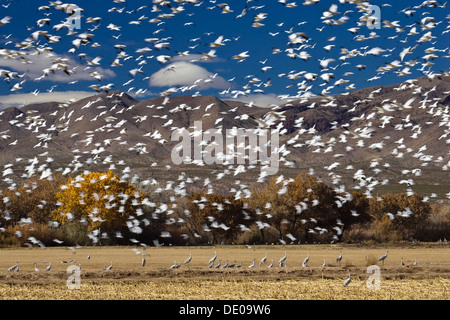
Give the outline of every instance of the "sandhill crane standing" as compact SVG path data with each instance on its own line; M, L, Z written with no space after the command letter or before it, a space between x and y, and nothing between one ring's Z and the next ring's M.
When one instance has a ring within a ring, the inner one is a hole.
M14 265L9 268L8 267L8 271L12 271L16 270L16 272L19 266L19 262L17 261L15 265Z
M387 257L388 255L388 251L387 249L385 255L381 256L378 260L378 261L382 261L382 262L384 266L384 261Z
M142 256L141 265L144 267L146 263L146 256L148 255L150 255L146 253L145 248L145 246L142 252L137 251L136 253L139 254L143 255Z
M287 258L287 253L286 251L284 256L280 258L279 262L279 266L282 267L283 267L284 264Z
M267 259L267 251L265 255L262 259L261 259L259 263L259 267L261 268L261 265L265 263Z
M247 267L249 268L253 268L255 265L255 260L254 258L252 264Z
M228 266L228 261L227 259L225 263L222 267L223 268L227 268Z
M111 263L108 267L104 267L104 270L111 270L113 266L112 260Z
M221 259L219 259L218 264L213 267L215 268L220 268L221 264Z
M340 251L340 255L336 258L336 262L338 262L339 263L342 259L342 251Z
M51 261L48 266L47 266L45 270L48 271L50 271L52 266L52 265Z
M217 254L215 250L214 252L214 256L209 260L209 264L211 264L212 265L215 261L217 257Z
M348 286L351 281L351 275L349 272L348 277L349 278L345 279L344 283L344 287Z
M309 252L307 256L307 257L303 259L302 263L302 267L309 267L307 263L308 263L310 255Z
M274 259L272 259L272 260L268 267L266 268L272 268L273 267Z
M189 267L189 263L191 262L192 258L192 253L190 253L190 256L184 261L185 262L183 263L188 265L188 269Z

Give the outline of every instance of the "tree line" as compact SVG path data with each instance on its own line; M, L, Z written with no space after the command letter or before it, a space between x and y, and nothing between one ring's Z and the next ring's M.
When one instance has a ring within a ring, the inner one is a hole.
M449 237L450 228L448 207L433 206L417 194L395 193L370 196L359 191L343 192L334 189L310 174L300 173L294 178L273 177L266 184L250 189L249 195L241 196L199 192L162 199L153 193L146 193L128 181L109 171L81 174L74 177L54 176L50 179L30 178L17 188L7 188L1 191L0 212L0 244L4 246L11 245L68 245L79 244L110 245L135 243L185 245L226 244L307 243L353 242L369 241L382 242L409 240L435 241L439 238ZM436 219L435 212L441 212L440 219Z

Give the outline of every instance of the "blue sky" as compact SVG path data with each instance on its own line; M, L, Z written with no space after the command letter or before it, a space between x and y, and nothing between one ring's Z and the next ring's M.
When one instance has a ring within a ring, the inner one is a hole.
M238 98L245 101L268 106L311 94L334 94L376 85L388 85L424 75L449 71L449 7L445 1L369 1L380 9L381 29L369 29L363 19L375 12L342 0L322 1L306 6L308 0L286 1L264 0L242 1L139 1L135 0L83 1L72 2L82 9L79 25L70 35L68 28L56 29L70 17L63 9L67 7L66 3L52 4L48 1L14 0L1 2L0 19L7 17L7 23L0 26L0 69L16 73L20 77L0 75L0 103L4 105L73 98L77 99L96 92L94 88L108 86L114 90L122 90L143 99L158 96L163 93L175 95L186 94L214 95L224 99ZM73 44L85 34L91 36L78 47ZM320 60L331 59L326 68L320 67ZM218 38L223 45L216 47L210 45ZM216 50L212 59L203 59L212 50ZM239 60L235 57L246 52L249 57ZM43 70L53 67L57 70L46 75ZM373 56L374 48L382 49L381 53ZM355 54L346 58L345 49ZM64 64L70 75L63 73ZM357 33L351 33L352 28L358 28ZM408 54L400 55L408 48Z

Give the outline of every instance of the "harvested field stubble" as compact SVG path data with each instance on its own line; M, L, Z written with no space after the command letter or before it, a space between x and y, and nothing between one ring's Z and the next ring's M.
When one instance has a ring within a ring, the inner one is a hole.
M299 246L256 246L251 249L241 246L147 248L147 263L142 267L141 256L132 251L132 247L82 247L74 251L63 248L29 249L0 249L0 299L67 299L71 300L90 299L142 299L161 300L165 299L214 300L276 299L280 300L301 299L327 300L362 299L421 299L450 300L450 248L446 246L390 246L389 255L384 264L378 263L380 274L380 289L370 289L366 282L372 274L367 272L368 261L385 253L385 247L332 246L328 245L304 245ZM69 290L67 285L67 266L81 264L80 289ZM216 250L218 256L215 263L235 260L241 268L208 268L208 262ZM255 268L248 268L254 258L258 262L268 251L268 261L259 268L257 263ZM278 261L286 252L288 267L278 267ZM19 273L6 270L17 261L19 262ZM302 267L301 262L310 252L309 267ZM178 269L169 269L175 260L182 261ZM349 273L353 279L347 287L342 286ZM191 253L193 258L188 267L182 263ZM344 257L341 262L335 262L341 250ZM51 271L43 271L51 260L52 267ZM267 267L272 259L276 260L272 269ZM102 270L112 262L112 270ZM328 262L326 267L321 267L324 259ZM41 271L34 271L34 262ZM402 257L406 265L399 265ZM415 259L419 260L414 266Z
M344 287L341 280L319 279L285 280L278 281L274 280L263 281L245 280L241 281L233 280L204 280L198 279L178 281L155 281L149 280L136 282L124 281L93 282L85 281L79 290L70 290L63 284L54 283L44 284L0 284L0 298L5 299L67 299L71 300L92 299L98 300L109 299L115 299L184 300L263 300L267 299L286 300L295 299L310 300L376 299L391 300L449 300L450 279L439 279L407 280L391 280L383 281L380 290L368 289L364 280L354 280L348 287Z

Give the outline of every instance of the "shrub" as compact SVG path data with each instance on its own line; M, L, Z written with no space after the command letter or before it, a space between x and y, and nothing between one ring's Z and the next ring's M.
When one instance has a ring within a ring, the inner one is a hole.
M78 221L71 221L62 226L61 229L63 240L65 245L75 245L77 244L81 245L85 245L89 244L90 240L89 241L87 226L83 224Z
M51 227L47 224L37 223L32 223L30 224L18 224L14 226L9 226L2 235L0 243L1 243L5 246L15 246L19 247L27 245L28 246L54 246L58 244L52 240L55 239L62 239L62 234L60 230Z
M432 212L429 216L426 221L417 225L412 232L412 238L417 239L423 241L437 241L445 239L450 240L450 205L432 205Z
M402 240L402 236L400 232L396 229L394 224L386 214L380 219L375 220L371 225L371 229L372 237L375 241L380 242L397 242Z
M279 243L279 239L277 230L273 227L265 228L262 231L255 223L249 227L250 231L246 231L241 234L237 239L237 243L254 245L259 244L268 244Z
M343 233L342 240L342 241L350 243L353 242L364 242L372 240L372 233L370 229L370 223L365 223L367 224L356 224L352 226L347 230Z

